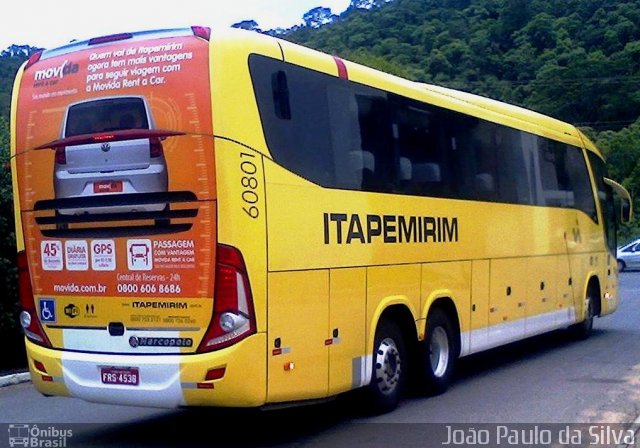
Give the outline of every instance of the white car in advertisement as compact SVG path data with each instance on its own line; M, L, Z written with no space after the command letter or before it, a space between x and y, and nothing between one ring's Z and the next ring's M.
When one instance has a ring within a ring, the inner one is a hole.
M118 194L167 192L168 186L167 166L161 137L154 136L155 123L147 100L141 96L119 96L93 99L71 104L66 109L60 137L69 144L56 147L54 171L54 187L56 199L100 196ZM144 211L160 211L166 209L166 203L145 203L132 205L117 205L106 207L60 208L57 213L65 215L88 213L110 213Z

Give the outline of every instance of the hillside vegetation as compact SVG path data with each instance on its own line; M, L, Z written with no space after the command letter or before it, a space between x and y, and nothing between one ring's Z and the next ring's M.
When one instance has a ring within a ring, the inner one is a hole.
M449 0L352 0L350 8L338 17L327 8L314 8L303 16L304 25L264 32L411 79L443 85L487 96L529 108L578 125L589 134L607 157L611 176L625 184L640 205L640 45L640 0ZM0 173L0 272L5 292L0 300L0 338L5 341L17 333L15 260L10 173L5 170ZM4 168L9 157L9 132L8 121L13 78L19 66L35 49L27 46L13 46L0 53L0 162ZM620 230L621 240L640 234L640 226L637 222ZM261 32L257 22L249 17L235 26Z
M334 25L317 29L308 27L288 33L287 39L416 80L435 83L487 96L527 107L581 126L589 126L599 129L618 129L633 123L640 115L640 25L640 1L546 0L397 0L370 10L351 8Z
M640 29L640 0L467 0L353 0L350 8L328 26L317 27L307 26L294 29L284 35L285 39L410 79L442 85L486 96L535 110L579 126L593 139L608 159L610 176L622 182L640 205ZM637 222L620 230L621 241L640 234L640 226Z

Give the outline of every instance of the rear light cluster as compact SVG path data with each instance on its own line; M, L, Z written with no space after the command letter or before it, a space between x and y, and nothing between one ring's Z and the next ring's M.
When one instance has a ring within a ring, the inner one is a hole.
M163 147L160 139L158 138L152 137L154 138L150 138L150 157L153 158L157 158L163 156Z
M66 164L66 147L57 147L55 151L55 163L61 165L62 165Z
M25 251L20 251L17 256L18 274L19 300L21 309L20 318L20 322L27 338L31 341L39 345L50 347L51 345L42 327L38 318L35 301L31 284L31 280L28 266L27 255Z
M220 349L234 344L256 332L256 323L251 290L245 264L242 255L239 250L233 247L217 244L217 259L215 277L214 305L211 322L197 352L206 352Z

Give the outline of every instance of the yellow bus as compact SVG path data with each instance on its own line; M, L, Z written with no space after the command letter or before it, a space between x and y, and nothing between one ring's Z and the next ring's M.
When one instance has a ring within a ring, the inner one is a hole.
M16 214L21 316L33 385L43 394L75 397L94 402L165 407L190 406L256 407L326 399L357 388L376 412L393 410L409 383L433 395L448 388L457 358L567 326L587 337L595 317L612 313L618 305L615 221L627 216L614 207L614 190L629 204L629 194L606 176L605 163L595 146L574 126L537 113L470 94L406 80L271 37L235 30L215 32L203 27L108 35L35 54L17 73L12 104L11 161Z

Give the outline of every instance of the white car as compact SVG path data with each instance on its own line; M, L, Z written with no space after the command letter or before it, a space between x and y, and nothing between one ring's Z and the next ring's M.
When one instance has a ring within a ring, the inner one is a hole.
M621 272L626 269L640 269L640 239L635 239L629 243L617 249L617 255L618 271Z
M56 148L54 172L55 199L100 196L117 194L166 192L168 188L167 166L161 138L153 135L155 125L148 102L143 96L118 96L87 100L71 104L67 108L62 126L61 137L68 144ZM67 215L90 213L111 213L141 211L160 211L166 209L166 203L147 203L131 205L118 205L106 207L60 208L58 214Z

